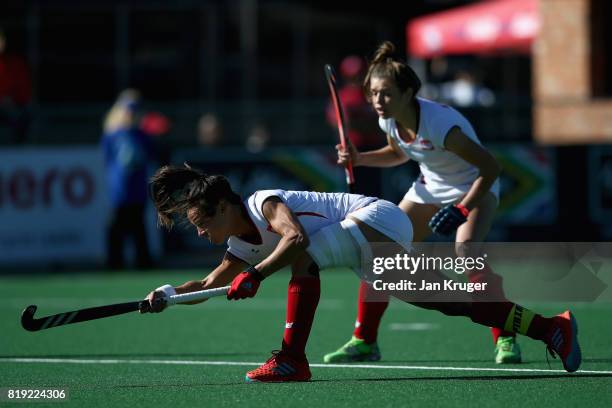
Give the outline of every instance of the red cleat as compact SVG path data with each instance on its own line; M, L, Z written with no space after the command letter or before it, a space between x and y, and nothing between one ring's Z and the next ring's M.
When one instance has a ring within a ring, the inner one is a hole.
M576 320L571 312L568 310L563 313L552 318L554 322L546 341L548 349L552 356L555 357L555 353L559 355L566 371L571 372L577 371L581 363L581 352L577 337L578 330Z
M248 382L287 382L308 381L311 377L308 361L304 358L303 360L297 360L289 356L282 351L272 351L273 356L257 369L247 372L245 380Z

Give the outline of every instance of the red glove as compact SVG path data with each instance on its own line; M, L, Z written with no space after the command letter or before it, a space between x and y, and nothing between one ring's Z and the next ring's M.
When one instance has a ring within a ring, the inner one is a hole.
M255 296L259 287L261 280L256 274L246 271L236 276L233 280L230 288L227 294L227 299L229 300L233 299L233 300L249 298Z

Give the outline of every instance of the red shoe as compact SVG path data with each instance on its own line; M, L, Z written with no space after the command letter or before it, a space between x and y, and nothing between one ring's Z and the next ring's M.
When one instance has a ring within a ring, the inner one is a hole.
M577 371L581 363L581 352L577 337L578 330L576 320L571 312L568 310L561 314L553 317L554 322L546 341L548 349L552 356L555 357L555 353L559 355L566 371L571 372Z
M262 365L258 368L246 373L246 382L285 382L308 381L311 377L308 361L304 358L303 360L295 360L282 351L273 351L272 356Z

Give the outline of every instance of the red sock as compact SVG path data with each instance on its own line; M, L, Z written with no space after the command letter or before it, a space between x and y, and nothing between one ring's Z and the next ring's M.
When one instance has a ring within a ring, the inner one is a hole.
M359 288L358 307L358 312L353 335L358 338L362 339L369 344L376 342L378 330L382 317L389 303L388 297L381 299L381 295L377 292L375 296L377 301L372 301L374 289L362 280Z
M506 331L502 329L494 327L491 327L491 332L493 337L493 341L496 346L499 337L516 337L516 334L512 332Z
M286 322L282 346L283 350L293 357L298 359L305 358L305 349L312 325L320 296L320 281L319 277L303 276L293 277L289 283L286 317Z
M487 283L487 296L490 296L494 300L500 301L501 300L507 301L503 288L503 278L495 273L486 263L484 269L480 270L475 270L468 273L468 280L472 283ZM515 337L515 333L503 330L503 329L495 327L491 327L491 331L494 344L497 344L498 339L500 336L507 337Z

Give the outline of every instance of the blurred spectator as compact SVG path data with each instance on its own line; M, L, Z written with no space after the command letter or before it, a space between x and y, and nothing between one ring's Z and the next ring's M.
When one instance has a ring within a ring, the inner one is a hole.
M480 107L488 107L494 105L496 100L494 92L490 89L484 86L474 73L472 67L476 65L472 62L459 58L450 58L442 56L432 58L430 62L428 82L424 83L420 91L420 96L443 103L446 103L459 108Z
M437 56L432 58L430 62L430 66L429 81L436 83L441 83L449 81L452 79L449 68L449 62L446 56Z
M447 82L440 84L440 99L445 102L458 107L487 106L492 106L495 102L495 96L493 92L478 82L472 73L466 71L458 71L452 81Z
M31 83L28 66L25 60L21 57L17 55L12 55L7 52L8 40L6 34L0 26L0 126L7 127L12 136L12 142L16 144L23 144L26 140L30 118L29 107L31 100Z
M153 111L143 113L140 122L140 129L151 138L155 146L155 150L157 155L157 164L160 166L169 165L171 161L173 144L170 138L170 132L172 127L172 123L167 116L160 112ZM175 231L165 230L160 231L164 251L170 251L177 245L181 245L180 241L183 238Z
M147 134L153 137L161 137L166 135L170 131L171 125L170 121L166 116L159 112L146 112L142 117L140 124L140 128Z
M362 83L367 67L366 63L363 58L352 55L344 58L340 65L339 72L343 81L338 91L345 116L345 130L352 144L356 146L358 150L372 150L383 146L386 141L385 136L378 127L378 118L372 107L367 101L363 92ZM380 196L381 168L358 167L354 169L357 192L373 196ZM327 123L337 132L337 122L333 104L330 100L326 110Z
M249 134L245 143L246 150L252 153L260 153L266 149L270 141L270 133L268 129L264 124L258 123L251 130Z
M103 127L102 145L105 163L107 183L112 210L107 232L107 266L112 269L120 269L124 268L124 248L127 238L132 237L136 253L136 268L150 268L152 264L144 223L145 205L148 197L147 190L147 175L148 165L156 158L153 140L140 129L139 121L141 114L140 95L136 90L129 89L122 92L106 116Z
M362 81L365 74L366 64L362 58L355 56L348 56L341 62L339 71L343 81L342 86L339 87L339 95L345 115L345 123L347 135L353 144L359 149L364 148L370 149L382 145L381 140L382 135L377 126L377 118L375 112L365 98L362 88ZM328 123L334 128L337 128L336 116L333 105L330 101L326 111Z
M200 146L211 147L218 146L223 143L223 128L218 118L215 114L209 112L202 115L198 121L197 134L197 141Z
M153 111L144 113L140 121L140 129L146 134L151 137L155 145L155 149L157 153L157 161L160 166L170 164L171 150L171 144L168 140L169 133L171 129L172 125L169 119L162 113Z

